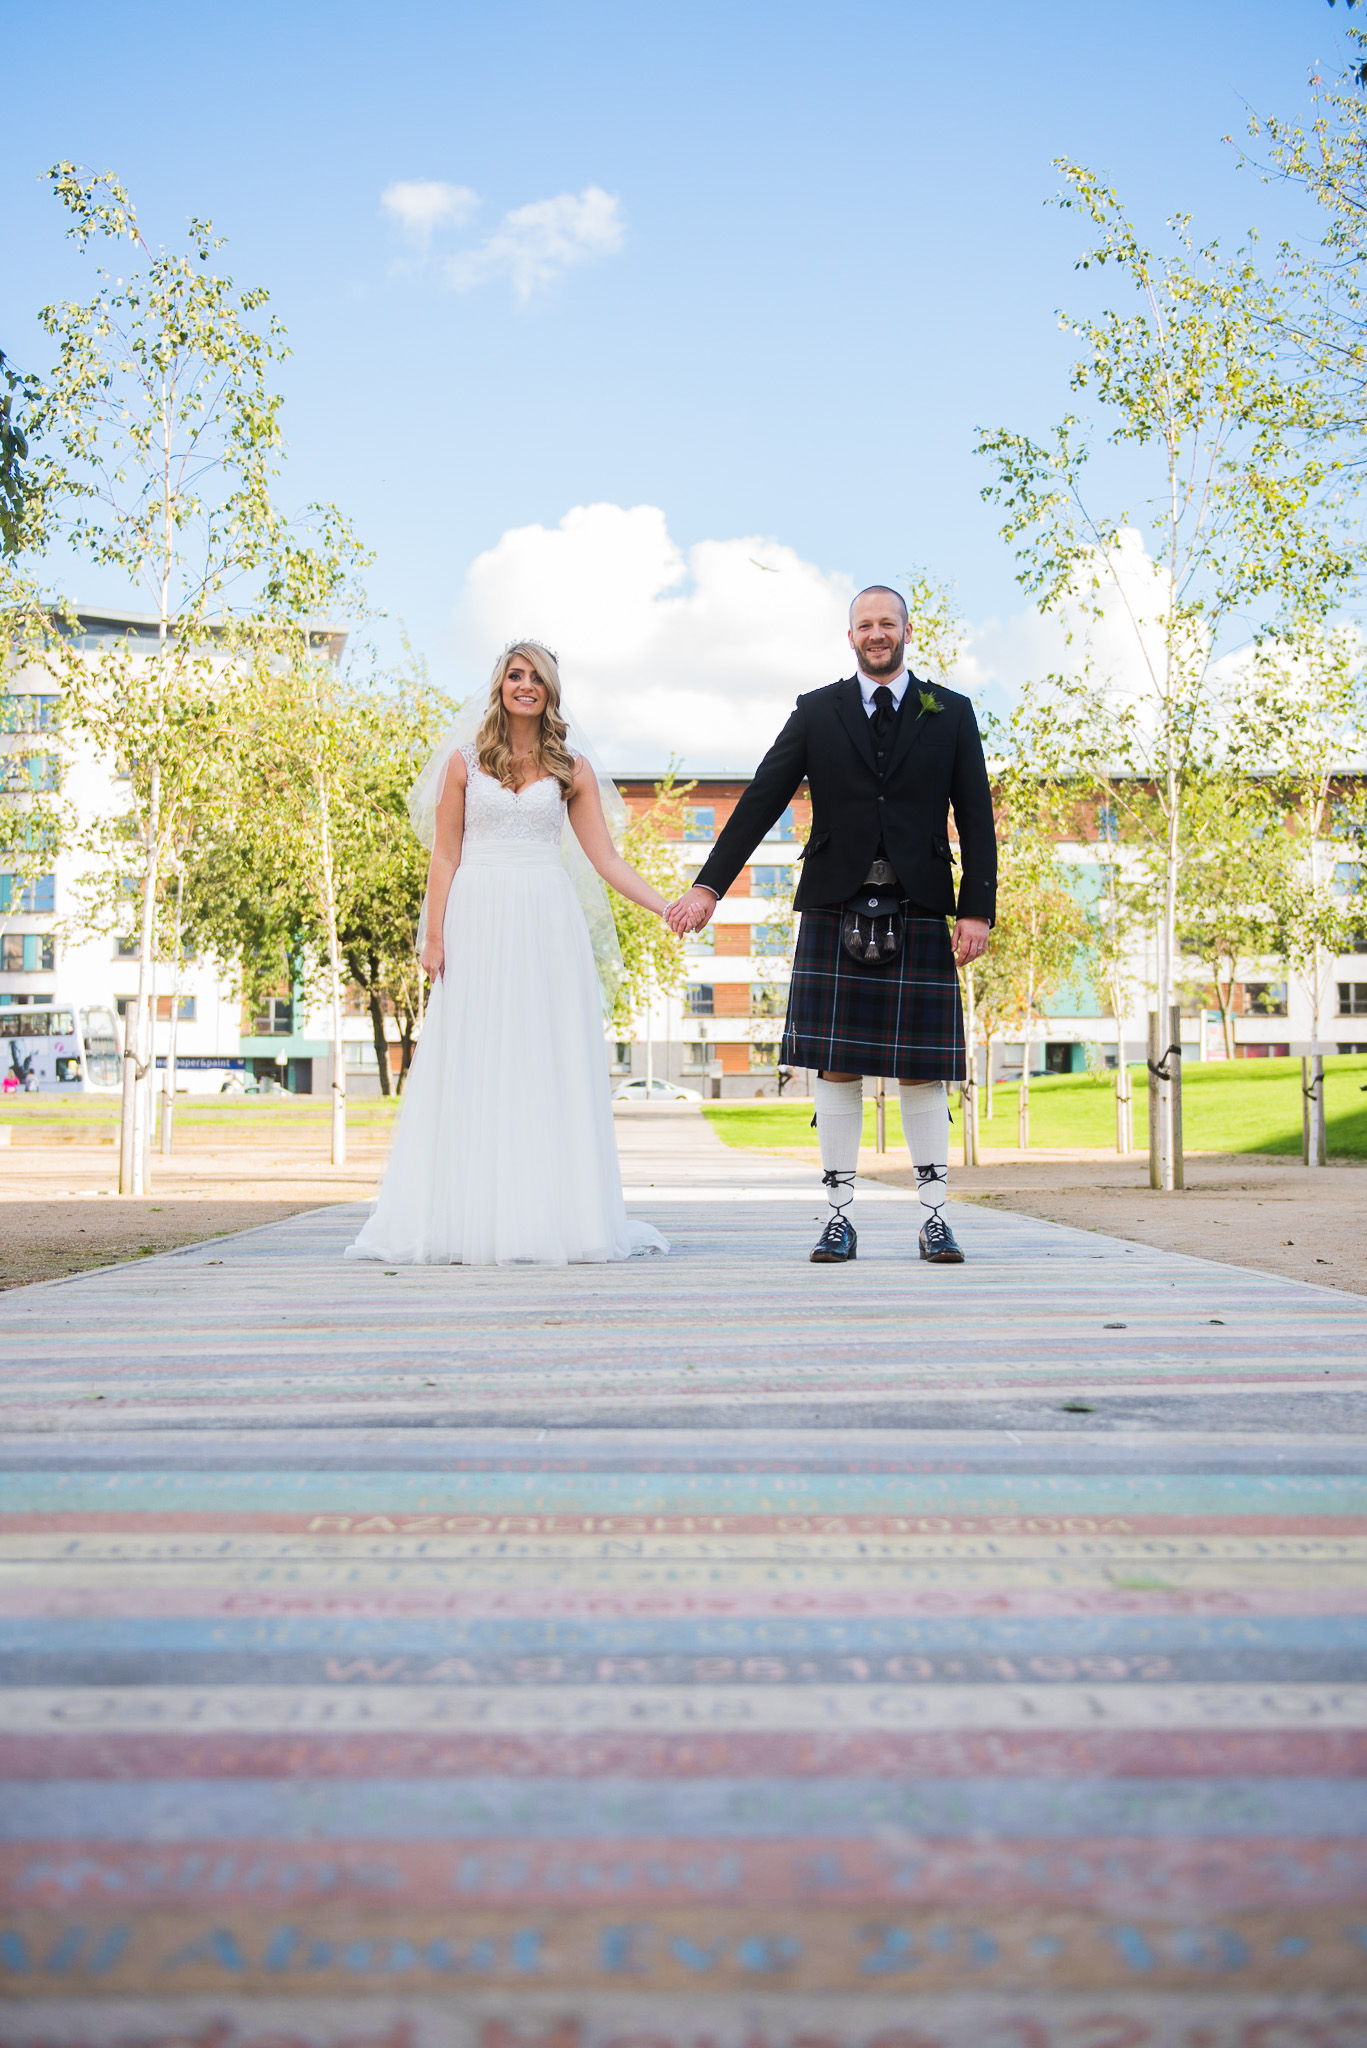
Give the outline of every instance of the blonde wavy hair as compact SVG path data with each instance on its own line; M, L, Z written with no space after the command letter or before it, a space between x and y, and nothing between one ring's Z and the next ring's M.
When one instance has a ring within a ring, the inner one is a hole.
M517 656L527 660L546 689L547 697L528 781L547 774L555 778L567 802L572 792L576 762L567 745L567 725L560 711L561 689L557 658L553 652L533 639L510 642L498 659L492 672L488 705L476 739L478 763L484 772L510 790L518 787L507 712L503 699L503 687L509 666Z

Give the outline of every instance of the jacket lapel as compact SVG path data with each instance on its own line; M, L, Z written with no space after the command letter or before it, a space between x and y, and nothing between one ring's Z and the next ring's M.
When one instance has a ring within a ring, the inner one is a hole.
M889 776L896 770L915 740L923 736L932 714L925 712L920 703L920 692L929 686L908 671L908 682L896 726L888 769Z
M869 767L876 772L876 760L868 715L865 711L857 676L842 681L838 688L835 700L835 707L842 724Z

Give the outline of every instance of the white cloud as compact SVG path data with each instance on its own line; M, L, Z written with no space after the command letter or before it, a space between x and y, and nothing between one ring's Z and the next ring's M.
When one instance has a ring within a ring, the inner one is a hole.
M856 585L845 575L824 572L776 541L751 538L701 541L685 553L672 539L659 507L600 504L573 508L554 530L537 524L508 531L472 564L456 614L459 653L478 670L488 668L501 645L521 633L544 639L560 655L568 705L614 768L656 767L675 754L688 765L752 768L787 718L797 694L849 673L845 615Z
M508 211L492 234L477 248L451 256L444 265L448 280L457 289L466 290L492 277L508 276L518 299L527 300L538 287L549 284L572 267L589 260L618 252L623 244L623 227L617 198L592 185L577 196L565 193Z
M462 667L479 678L508 639L527 633L544 640L560 654L568 705L613 768L656 768L676 754L688 768L752 768L785 722L797 695L851 673L846 611L857 584L846 574L824 570L773 539L706 539L685 551L672 539L660 508L601 503L573 508L555 528L533 525L511 529L472 563L455 612L455 640ZM1139 705L1141 730L1151 724L1152 683L1139 641L1156 661L1161 644L1161 585L1138 532L1123 536L1115 578L1101 588L1102 616L1093 622L1028 606L1003 619L967 622L961 658L943 680L973 697L981 712L1007 713L1025 684L1087 669L1091 687L1114 707ZM1237 689L1248 664L1247 650L1233 650L1214 664L1210 685L1216 701Z
M461 225L473 215L480 203L478 195L470 188L437 181L420 180L392 182L381 194L381 204L399 223L406 237L425 251L435 230L448 225Z

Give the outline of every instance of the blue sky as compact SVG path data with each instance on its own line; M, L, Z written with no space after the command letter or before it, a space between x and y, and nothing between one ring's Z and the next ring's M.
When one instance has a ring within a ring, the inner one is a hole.
M1066 407L1067 346L1054 312L1077 298L1078 224L1046 206L1061 152L1091 163L1119 186L1146 225L1189 210L1203 235L1293 229L1302 218L1235 163L1246 107L1300 113L1310 68L1338 69L1345 12L1317 0L1152 0L1140 11L1053 0L1048 7L694 0L688 8L615 4L241 4L231 10L75 1L59 11L9 9L4 42L13 78L0 145L0 342L19 362L43 362L33 310L83 281L40 173L57 156L115 169L133 192L149 239L174 241L191 212L213 217L238 280L267 284L295 351L284 370L287 502L336 499L376 553L370 593L453 687L477 680L500 638L531 628L556 637L618 762L662 758L743 762L788 691L839 672L838 596L921 563L953 582L970 621L1004 626L1022 607L971 448L977 424L1044 425ZM475 193L421 242L381 194L421 180ZM519 262L554 229L571 257L519 297ZM772 545L776 578L752 566L757 634L746 634L748 541ZM565 542L559 526L575 506L606 510ZM114 601L116 589L85 572L74 594ZM505 217L559 199L561 214Z

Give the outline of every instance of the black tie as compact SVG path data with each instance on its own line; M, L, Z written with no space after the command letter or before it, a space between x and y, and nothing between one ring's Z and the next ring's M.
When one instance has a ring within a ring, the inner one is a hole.
M872 721L873 731L880 750L884 747L894 721L896 708L892 692L887 685L879 685L873 693L874 711Z

